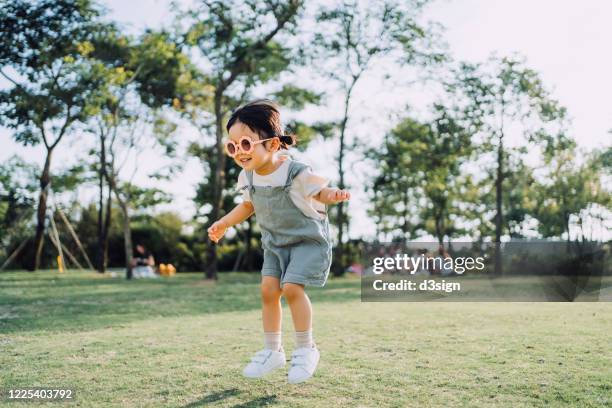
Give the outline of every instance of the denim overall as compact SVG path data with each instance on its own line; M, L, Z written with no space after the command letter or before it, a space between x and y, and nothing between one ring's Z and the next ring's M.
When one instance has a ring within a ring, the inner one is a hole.
M293 202L289 193L293 179L308 165L292 160L289 164L288 174L284 186L253 186L253 171L246 172L251 199L255 210L255 215L262 232L262 244L264 251L264 260L262 268L262 275L274 276L280 279L281 285L287 282L315 286L324 286L328 277L332 258L332 247L330 238L328 216L321 220L305 216Z

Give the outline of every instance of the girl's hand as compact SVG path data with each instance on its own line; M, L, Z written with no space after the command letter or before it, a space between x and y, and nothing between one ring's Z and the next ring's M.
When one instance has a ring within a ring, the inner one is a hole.
M334 188L326 188L321 191L318 198L320 201L326 204L335 204L341 202L350 200L350 194L347 190L343 190Z
M208 232L209 239L216 243L223 237L226 231L229 227L222 219L217 221L212 225L212 226L208 228L207 232Z
M337 189L334 194L332 199L336 202L340 202L347 201L350 199L350 194L351 193L346 190Z

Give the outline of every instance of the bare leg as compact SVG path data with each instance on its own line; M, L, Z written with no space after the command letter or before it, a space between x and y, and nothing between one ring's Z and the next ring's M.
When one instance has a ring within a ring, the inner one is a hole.
M312 322L312 307L309 299L304 290L304 285L291 283L285 283L283 286L282 293L285 297L289 305L291 312L295 330L297 332L301 332L311 330Z
M262 319L264 332L281 332L282 312L281 303L280 301L282 293L279 279L271 276L263 276L261 286L262 308Z

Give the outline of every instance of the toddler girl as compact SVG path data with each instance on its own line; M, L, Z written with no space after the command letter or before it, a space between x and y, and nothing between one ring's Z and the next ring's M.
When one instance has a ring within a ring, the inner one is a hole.
M209 238L217 243L229 227L241 223L255 212L262 234L261 240L264 254L261 285L264 349L257 352L243 371L244 376L257 378L285 365L285 355L281 342L281 322L282 312L280 298L284 296L290 308L295 330L296 347L292 355L288 378L289 383L301 383L312 376L319 361L319 352L312 337L312 309L310 301L304 290L305 285L323 286L328 278L332 251L326 205L348 200L351 196L347 191L327 187L329 181L324 177L313 173L308 166L278 152L294 144L294 137L283 133L278 105L266 99L251 102L233 111L226 127L230 138L225 144L226 153L243 169L238 178L238 186L242 193L243 201L208 229Z

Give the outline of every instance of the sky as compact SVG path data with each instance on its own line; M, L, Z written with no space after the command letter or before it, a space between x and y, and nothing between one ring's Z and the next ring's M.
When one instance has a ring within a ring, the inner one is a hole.
M473 62L484 61L493 52L503 55L518 53L526 57L527 65L539 72L546 86L552 90L552 95L566 106L572 120L572 134L580 147L592 149L609 145L612 140L612 112L609 101L612 90L612 58L608 41L612 36L612 25L608 23L612 11L612 2L604 0L587 0L580 2L569 0L438 0L428 7L424 16L445 26L444 37L454 58ZM373 132L381 135L394 124L389 118L405 103L422 107L429 96L427 89L414 89L400 93L371 76L360 83L355 91L353 117L348 130L363 136ZM110 9L109 17L124 24L136 33L147 27L154 28L170 23L169 0L107 0L102 2ZM195 159L187 159L181 182L164 183L154 182L146 178L146 165L137 175L134 181L143 185L156 185L175 195L176 199L167 207L179 211L186 220L195 212L193 198L196 182L201 181L202 171ZM350 233L352 237L370 234L375 226L366 218L367 197L359 191L369 170L356 168L349 176L349 183L357 188L349 207L354 219L361 220L352 224ZM315 171L332 175L336 173L333 157L336 149L332 143L315 142L306 153L296 156L310 163ZM12 141L8 130L0 128L0 162L15 154L42 165L44 158L41 147L24 148ZM341 100L331 98L328 106L309 109L299 115L300 119L315 120L321 116L332 117L341 113ZM53 168L61 168L71 161L71 153L57 152ZM76 146L80 143L77 137L68 142ZM185 140L194 135L186 130ZM145 160L151 164L157 160Z

